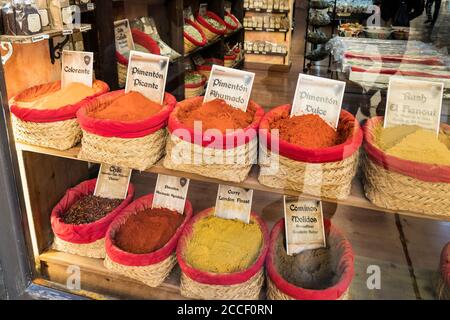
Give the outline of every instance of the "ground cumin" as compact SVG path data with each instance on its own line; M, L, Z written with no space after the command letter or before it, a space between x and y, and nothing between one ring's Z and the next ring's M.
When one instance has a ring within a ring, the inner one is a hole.
M104 198L92 195L88 195L81 198L72 205L61 217L62 221L67 224L72 224L77 225L95 222L96 221L104 217L118 206L119 206L122 201L121 199L112 199Z
M185 216L175 211L164 208L150 208L139 212L128 217L124 224L119 227L114 236L113 240L115 245L124 251L136 254L143 254L152 252L161 248L170 240L184 220Z
M125 121L134 121L145 120L161 111L162 107L161 105L148 99L140 93L136 92L130 92L121 96L115 100L109 105L102 109L87 113L92 118Z
M233 130L238 129L243 129L247 127L252 123L256 111L250 104L246 112L228 105L224 100L218 99L213 100L202 104L202 102L198 100L194 103L187 104L178 110L177 117L183 124L191 128L194 128L194 121L202 121L202 130L204 131L208 129L217 129L224 133L225 133L227 129Z

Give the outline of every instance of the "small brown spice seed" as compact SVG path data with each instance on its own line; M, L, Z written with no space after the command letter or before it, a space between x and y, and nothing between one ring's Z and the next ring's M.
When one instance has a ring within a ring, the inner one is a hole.
M104 198L92 195L88 195L81 198L72 205L67 212L62 215L61 218L64 223L77 225L95 222L96 221L104 217L118 206L119 206L122 201L121 199L112 199Z

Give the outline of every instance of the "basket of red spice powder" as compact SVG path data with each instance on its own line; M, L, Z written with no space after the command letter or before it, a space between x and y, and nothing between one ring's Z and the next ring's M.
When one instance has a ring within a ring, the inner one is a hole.
M356 173L359 155L359 148L362 142L363 134L359 124L353 115L344 110L341 111L337 131L329 125L318 115L310 114L290 117L290 105L283 105L273 109L265 115L261 122L259 131L260 145L260 155L259 160L260 170L259 179L260 183L274 188L295 190L303 193L326 198L337 199L345 199L350 193L352 179ZM278 150L272 151L275 146ZM274 130L278 130L278 136Z
M166 168L193 173L226 181L241 182L247 177L252 165L257 161L257 130L264 111L259 105L250 100L246 112L228 105L224 100L216 99L203 104L203 97L195 97L178 103L169 118L168 129L170 134L166 147L166 154L163 164Z
M450 300L450 242L445 245L442 251L440 259L439 276L436 288L436 298L443 300Z
M178 240L184 227L193 214L191 203L187 200L182 214L166 208L152 208L153 194L148 194L136 200L126 207L110 226L106 235L106 252L105 267L115 272L137 280L151 287L159 286L167 277L176 263L176 257L175 252Z
M125 199L111 199L99 197L93 195L95 188L97 179L92 179L83 182L74 187L67 190L64 196L53 209L51 215L51 225L54 235L53 249L60 251L95 258L105 258L105 236L107 229L116 216L131 202L134 196L134 188L132 184L129 185L127 195Z
M123 89L109 93L85 103L76 114L83 133L81 149L78 158L104 163L108 163L135 169L143 170L153 165L163 156L167 134L166 127L168 118L176 103L176 99L171 94L165 93L163 105L150 100L138 92L132 92L126 93Z

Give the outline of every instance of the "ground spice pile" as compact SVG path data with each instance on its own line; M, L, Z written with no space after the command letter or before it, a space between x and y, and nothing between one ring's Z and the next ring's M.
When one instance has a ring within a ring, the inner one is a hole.
M193 227L192 237L186 246L185 257L188 264L197 269L208 272L221 273L229 273L241 271L246 269L255 262L259 255L263 240L262 232L257 224L252 222L249 225L241 221L224 219L213 216L209 216L196 222Z
M114 239L115 245L124 251L136 254L143 254L152 252L161 248L172 238L178 228L182 223L185 217L181 213L164 208L156 208L140 211L128 217L124 224L119 227L115 234Z
M112 199L104 198L92 195L88 195L81 198L72 205L67 212L62 215L61 218L64 223L77 225L95 222L96 221L104 217L118 206L119 206L122 201L121 199Z
M183 124L191 128L194 128L194 121L201 121L203 131L210 129L217 129L226 134L227 129L232 130L247 128L252 122L256 111L250 104L246 112L228 105L224 100L219 99L215 99L203 104L201 101L196 100L196 103L187 104L178 110L177 117Z
M138 121L147 119L161 111L162 107L161 105L148 99L140 93L136 92L130 92L121 96L115 100L109 105L102 109L93 111L88 113L88 116L99 119L105 119L130 122L133 121Z

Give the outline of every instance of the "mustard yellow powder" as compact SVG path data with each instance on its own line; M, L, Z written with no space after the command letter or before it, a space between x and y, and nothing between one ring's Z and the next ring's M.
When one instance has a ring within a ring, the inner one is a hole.
M240 221L224 219L213 216L209 216L196 222L193 228L192 237L186 247L185 258L188 264L197 269L208 272L221 273L229 273L242 271L246 269L255 262L259 255L263 240L262 232L257 224L252 222L248 224Z

